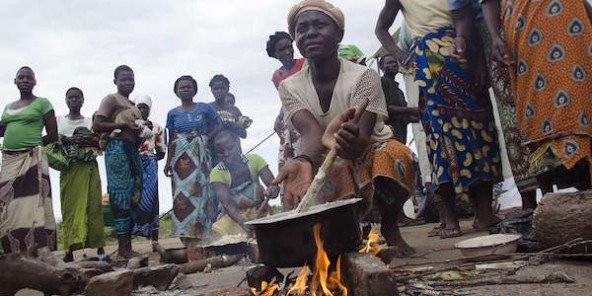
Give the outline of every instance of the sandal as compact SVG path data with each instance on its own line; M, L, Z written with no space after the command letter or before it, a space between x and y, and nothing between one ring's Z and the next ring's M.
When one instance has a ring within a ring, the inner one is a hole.
M443 224L439 223L429 232L427 236L429 237L433 237L440 236L441 234L442 229L444 228Z
M440 233L440 238L443 239L447 239L452 238L459 237L463 235L463 233L460 229L456 229L442 229Z

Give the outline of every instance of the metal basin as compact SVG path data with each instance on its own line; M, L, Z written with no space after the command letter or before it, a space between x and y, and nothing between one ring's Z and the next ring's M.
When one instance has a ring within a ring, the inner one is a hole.
M337 201L314 206L304 213L287 212L247 222L247 224L254 226L261 260L264 264L275 267L295 267L313 262L316 254L316 247L313 234L313 225L321 223L321 237L326 251L330 258L335 258L339 255L354 250L361 244L362 240L358 214L360 198Z

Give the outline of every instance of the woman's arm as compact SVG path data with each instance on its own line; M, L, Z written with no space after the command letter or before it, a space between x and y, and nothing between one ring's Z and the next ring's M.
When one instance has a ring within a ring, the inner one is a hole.
M171 165L173 155L175 152L175 145L174 141L175 133L169 129L167 129L168 135L168 141L166 161L164 169L164 172L165 176L170 177L172 176L172 163Z
M485 20L491 36L492 38L492 46L491 57L498 62L500 62L503 64L507 64L506 60L507 58L507 52L503 41L499 33L501 28L500 27L500 5L499 0L485 0L482 4L482 8Z
M2 122L0 122L0 137L4 137L4 136L6 129L6 124Z
M302 155L305 155L311 158L315 167L319 166L322 162L323 153L325 150L321 142L322 137L325 129L320 125L312 113L308 110L300 110L293 115L291 120L294 127L301 135L300 142Z
M592 22L592 5L586 0L582 0L584 3L584 5L586 9L586 11L590 21Z
M43 120L45 128L47 134L41 138L44 146L45 145L58 141L57 122L54 112L54 110L50 110L50 111L43 115Z
M230 217L233 220L248 232L252 230L243 223L247 221L240 215L240 213L231 197L231 194L228 185L218 182L213 182L211 184L215 192L226 212Z
M123 123L117 124L109 120L108 119L115 110L114 109L115 102L113 96L108 96L101 101L101 102L98 110L94 117L93 122L93 130L100 133L109 133L116 129L127 129L134 133L140 134L139 133L141 129L137 124L133 123Z
M473 22L474 17L471 3L469 1L468 4L463 7L451 11L452 18L454 22L455 32L455 36L454 40L453 45L452 57L464 64L467 60L467 40L473 40L474 37Z
M399 0L385 0L385 4L380 13L375 29L375 34L383 46L395 59L401 63L405 58L405 54L402 50L398 48L389 32L390 27L392 26L398 13L401 9L401 5Z
M420 121L419 109L416 107L404 107L392 105L388 105L387 109L389 116L388 120L384 121L390 124L398 121L401 122L412 123L416 123Z
M141 128L135 123L114 123L110 121L105 117L101 115L97 115L93 122L93 130L100 132L104 132L108 133L116 129L126 129L134 132L139 134Z
M277 198L277 197L279 193L279 186L271 184L274 178L273 174L269 168L270 167L266 166L260 170L259 175L259 176L263 182L266 186L265 195L270 198L272 199Z
M320 166L322 159L322 153L325 149L321 141L324 131L311 112L305 108L295 112L291 119L292 123L295 128L301 135L300 146L301 144L301 154L290 160L282 167L277 177L273 180L272 184L276 185L283 183L284 192L282 202L285 210L290 210L296 208L302 198L305 194L311 183L313 178L313 170Z

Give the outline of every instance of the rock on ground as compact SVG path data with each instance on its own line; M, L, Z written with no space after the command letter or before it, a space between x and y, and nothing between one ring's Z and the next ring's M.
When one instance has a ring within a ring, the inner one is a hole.
M130 295L133 287L133 273L131 270L124 269L107 273L91 278L85 290L85 295L90 296L101 296L105 295L114 296L123 296Z

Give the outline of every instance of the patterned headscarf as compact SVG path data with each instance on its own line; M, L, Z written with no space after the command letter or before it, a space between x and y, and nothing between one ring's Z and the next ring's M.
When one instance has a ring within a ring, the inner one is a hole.
M289 13L287 18L290 36L295 37L295 27L298 16L302 13L306 11L318 11L323 13L330 17L338 26L341 30L345 30L344 16L341 10L330 3L326 1L322 0L303 0L297 4L292 7Z

